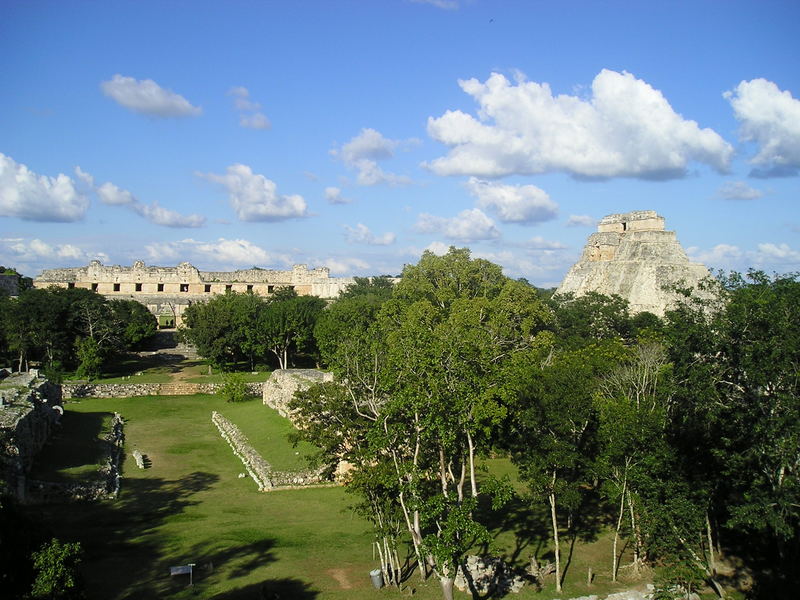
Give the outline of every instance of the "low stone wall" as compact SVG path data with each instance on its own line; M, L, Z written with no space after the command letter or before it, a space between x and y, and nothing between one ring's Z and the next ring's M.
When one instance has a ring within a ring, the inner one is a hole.
M216 425L221 435L230 445L234 453L242 462L249 475L256 483L260 491L266 491L274 487L271 477L271 467L252 447L244 434L239 430L237 426L226 419L219 413L213 410L211 418L212 422Z
M63 399L84 398L116 398L146 396L173 396L203 394L217 394L223 383L187 383L146 384L136 383L114 384L101 384L81 383L70 384L66 383L61 385ZM246 383L248 393L257 397L262 396L263 382Z
M332 483L323 478L320 470L309 470L294 472L285 472L275 471L251 445L245 435L235 425L217 412L213 410L211 419L218 429L221 435L230 445L234 453L242 462L248 474L256 483L260 491L270 491L282 488L291 488L313 486Z

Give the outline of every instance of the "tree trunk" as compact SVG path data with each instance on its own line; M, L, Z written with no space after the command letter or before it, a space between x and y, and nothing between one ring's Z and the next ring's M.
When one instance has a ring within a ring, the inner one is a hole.
M469 449L469 465L470 473L471 491L473 497L477 497L478 493L477 486L475 471L474 456L474 447L472 437L468 430L467 433L467 438Z
M619 516L616 525L613 543L612 582L616 582L618 567L617 547L619 535L624 513L624 505L627 479L623 480L623 485L620 502Z
M549 496L549 501L551 509L551 518L552 522L554 546L555 562L556 590L559 594L562 591L561 586L560 552L557 518L555 493L551 492ZM554 474L554 481L555 479L555 472Z
M454 577L440 576L440 582L442 590L444 600L453 600Z

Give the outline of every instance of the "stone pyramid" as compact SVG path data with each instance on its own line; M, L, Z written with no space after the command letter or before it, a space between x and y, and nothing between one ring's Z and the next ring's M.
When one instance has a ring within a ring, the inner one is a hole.
M572 293L578 296L592 291L608 295L616 294L628 300L632 314L647 311L662 316L674 299L674 294L669 290L676 285L683 287L695 287L700 280L710 275L704 264L690 262L679 242L674 231L665 231L665 219L654 211L634 211L629 213L608 215L599 222L597 232L590 235L580 260L570 269L557 291L558 294Z

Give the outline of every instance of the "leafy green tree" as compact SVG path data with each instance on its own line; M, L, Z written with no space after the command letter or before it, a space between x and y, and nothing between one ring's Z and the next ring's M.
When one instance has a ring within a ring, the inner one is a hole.
M31 597L35 599L62 600L80 599L85 597L82 583L78 569L81 562L83 554L80 543L64 543L54 538L38 551L33 553L32 557L36 576L31 592Z
M119 327L125 349L132 349L140 347L142 343L149 339L156 333L158 326L156 317L142 304L133 300L116 299L109 301L112 317Z
M597 451L597 417L593 400L602 376L610 371L624 351L617 341L607 341L576 350L557 352L546 355L547 359L533 365L524 381L511 426L512 459L519 468L521 478L528 483L534 498L545 500L549 504L555 560L556 588L560 593L562 582L560 530L564 511L568 514L566 521L571 525L583 499L581 491L592 475L592 467Z
M220 389L220 395L228 402L242 402L248 399L249 396L246 384L240 375L233 373L225 373L223 377L223 384Z
M603 488L609 500L617 506L612 553L612 581L616 581L618 569L618 542L621 528L627 516L633 543L633 566L637 575L643 562L645 543L643 538L642 491L652 485L650 479L657 473L667 453L667 428L669 405L671 394L671 370L665 348L655 343L645 343L636 346L622 356L619 364L601 379L595 400L599 421L598 435L600 446L600 454L597 461L597 473L604 481Z
M247 337L242 325L249 330L254 329L257 315L253 310L253 304L261 301L252 294L241 294L234 292L226 292L225 294L216 296L205 302L189 305L183 313L183 325L180 331L182 337L197 348L198 353L207 359L218 368L225 369L228 364L237 362L245 356L243 349L247 347Z
M735 273L721 279L715 294L691 298L668 315L670 350L676 381L673 438L683 478L705 493L696 501L706 516L707 530L718 517L731 531L747 531L750 547L758 545L775 563L767 572L783 574L764 582L765 589L787 586L796 571L787 567L800 557L800 383L800 284L797 273L770 278L762 272L752 271L745 276Z
M100 376L103 359L98 342L89 336L88 338L78 338L76 341L76 347L78 360L80 361L76 372L77 376L90 381Z
M297 296L270 301L260 313L256 324L258 336L263 342L264 346L277 360L281 369L289 368L290 360L302 353L313 356L317 353L314 341L314 329L317 319L326 305L325 301L315 296Z

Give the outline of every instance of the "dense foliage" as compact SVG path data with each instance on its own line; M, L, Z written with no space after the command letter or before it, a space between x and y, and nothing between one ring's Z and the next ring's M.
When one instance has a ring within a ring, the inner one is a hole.
M25 289L16 298L0 297L0 356L4 362L11 363L20 371L25 370L30 363L39 363L52 378L58 378L63 371L76 370L79 375L90 379L98 376L107 362L117 354L136 348L156 332L157 324L155 317L141 304L132 300L108 300L93 291L77 288L69 289L53 287L48 289Z
M315 330L323 363L335 373L336 380L299 393L292 404L301 425L299 435L321 448L317 460L333 470L340 461L349 462L348 489L359 498L356 508L374 523L377 547L389 582L401 579L397 545L406 538L416 554L421 574L432 572L439 576L445 598L451 597L454 571L469 548L487 538L483 507L508 497L508 487L475 474L477 457L499 452L510 454L529 490L528 501L545 503L550 513L557 589L565 575L560 543L607 528L613 534L613 554L607 560L613 579L623 570L655 569L660 598L689 591L705 584L724 594L717 571L721 551L738 556L753 579L752 597L787 598L800 548L800 330L800 284L796 275L771 278L757 271L709 282L707 288L690 294L662 319L648 313L630 315L624 299L593 294L581 297L544 297L524 282L502 277L499 267L453 248L442 258L426 252L418 264L407 267L394 289L373 289L364 281L321 314Z
M265 299L250 292L240 293L229 291L204 302L191 305L185 310L180 334L214 365L222 369L235 369L237 364L245 362L251 371L258 364L268 364L274 361L279 368L287 368L301 361L314 363L318 353L313 331L318 318L326 304L324 300L313 296L299 296L292 289L280 289L270 298Z

